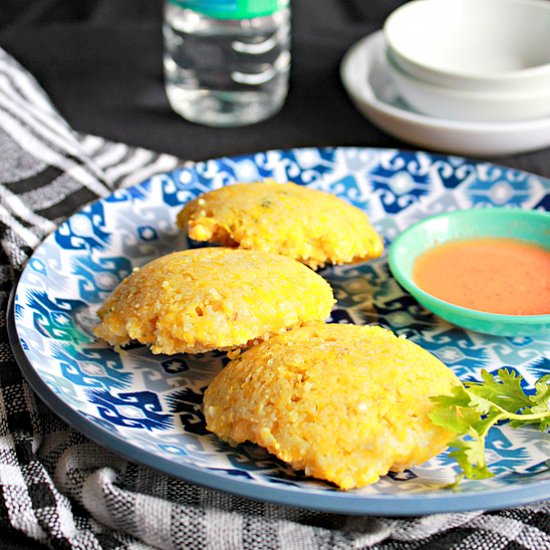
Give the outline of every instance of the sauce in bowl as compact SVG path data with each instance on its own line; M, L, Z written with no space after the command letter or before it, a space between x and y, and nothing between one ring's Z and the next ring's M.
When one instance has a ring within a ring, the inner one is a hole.
M418 287L435 297L456 305L483 312L513 315L541 315L550 313L550 251L538 245L511 238L492 237L450 241L436 246L422 253L417 259L413 267L412 278Z

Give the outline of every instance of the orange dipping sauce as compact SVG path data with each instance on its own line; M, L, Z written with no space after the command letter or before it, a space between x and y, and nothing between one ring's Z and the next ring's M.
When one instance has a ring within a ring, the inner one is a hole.
M484 312L514 315L529 315L550 314L550 251L540 246L511 238L479 238L467 240L455 240L436 246L420 255L413 266L413 280L417 286L429 294L449 303Z

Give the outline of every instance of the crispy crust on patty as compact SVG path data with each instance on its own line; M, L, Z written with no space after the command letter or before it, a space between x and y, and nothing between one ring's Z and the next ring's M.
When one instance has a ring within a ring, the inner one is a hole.
M154 353L171 354L181 352L196 353L219 349L230 349L272 336L314 320L321 321L329 317L334 300L330 285L321 277L305 266L289 258L262 252L209 247L172 253L152 261L124 279L108 298L98 313L101 322L95 329L95 335L114 345L123 345L133 340L149 345Z
M383 241L371 225L366 213L332 194L292 183L258 182L234 184L208 192L186 204L180 212L177 219L178 226L193 240L280 254L291 257L315 269L328 264L356 263L380 256L383 249Z
M204 396L204 410L208 429L231 444L250 441L262 446L293 467L315 477L333 482L343 489L360 487L374 482L391 470L398 471L420 464L443 450L452 435L431 422L427 415L432 406L430 396L449 392L458 379L443 363L419 346L380 327L314 323L274 337L239 354L214 378Z

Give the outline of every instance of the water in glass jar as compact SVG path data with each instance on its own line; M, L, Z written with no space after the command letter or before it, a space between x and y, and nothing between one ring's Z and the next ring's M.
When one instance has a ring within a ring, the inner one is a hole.
M287 95L290 60L290 26L289 7L284 8L269 15L244 19L223 19L211 17L191 9L183 8L171 2L166 2L163 33L165 46L164 63L167 96L173 109L189 121L214 126L237 126L254 123L272 116L281 108Z

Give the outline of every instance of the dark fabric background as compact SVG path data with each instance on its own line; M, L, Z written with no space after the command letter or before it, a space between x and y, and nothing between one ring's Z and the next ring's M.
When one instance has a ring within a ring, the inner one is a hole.
M0 11L0 45L15 57L37 78L61 113L76 130L194 160L274 148L301 146L343 145L412 147L385 134L364 119L350 102L339 80L339 63L347 48L361 37L382 27L385 17L402 2L398 0L293 0L293 60L290 95L282 111L270 120L244 128L215 130L186 122L171 111L163 91L161 22L162 18L162 0L2 0ZM550 176L550 152L546 151L499 158L499 163Z
M267 149L303 146L348 145L413 148L381 132L361 116L348 99L339 79L339 64L344 53L356 40L380 28L386 16L402 2L395 0L293 0L293 26L291 90L283 110L270 120L252 126L235 129L211 129L188 123L170 110L163 90L161 25L162 0L0 0L0 44L36 77L62 115L75 130L195 160ZM542 151L490 160L550 177L550 148ZM38 548L34 543L0 533L0 548Z

